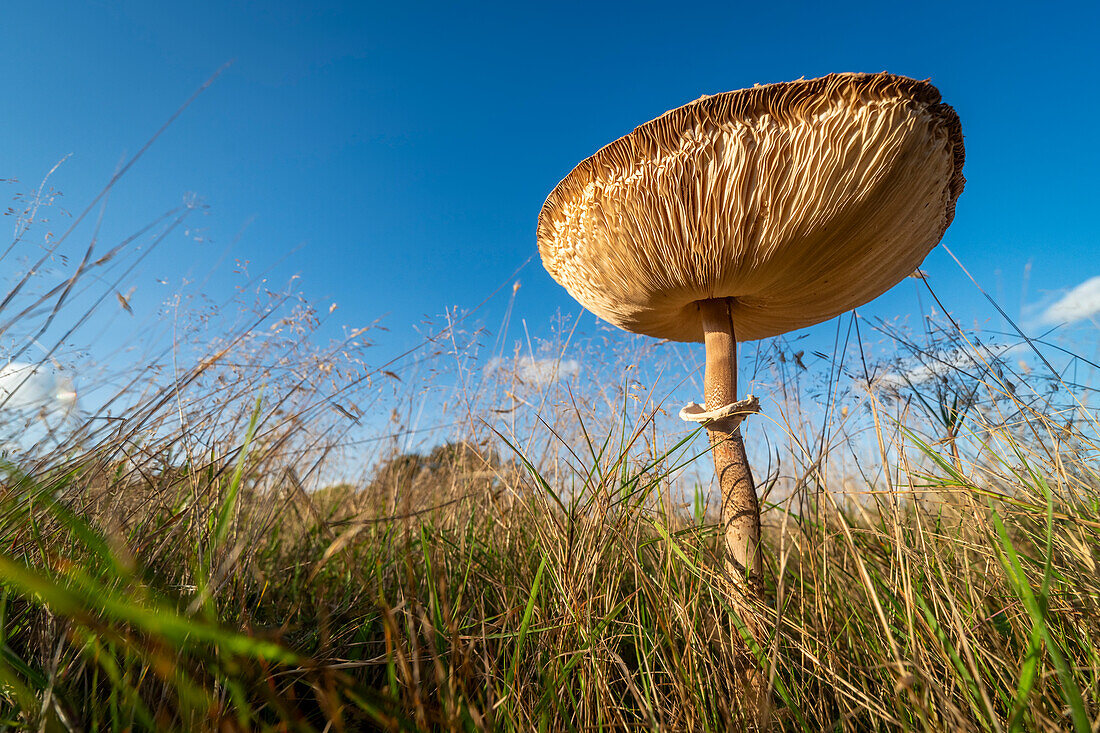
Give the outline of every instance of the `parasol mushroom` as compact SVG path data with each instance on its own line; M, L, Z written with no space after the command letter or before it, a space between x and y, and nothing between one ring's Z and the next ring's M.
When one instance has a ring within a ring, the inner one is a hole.
M738 423L759 406L753 397L737 401L736 342L766 338L822 322L874 299L913 272L946 232L963 186L964 149L959 118L929 82L882 74L838 74L706 96L648 122L582 161L548 196L538 219L538 246L546 270L593 314L627 331L675 341L706 343L705 406L689 405L680 416L707 426L722 497L721 511L726 561L735 580L759 595L762 585L759 506Z

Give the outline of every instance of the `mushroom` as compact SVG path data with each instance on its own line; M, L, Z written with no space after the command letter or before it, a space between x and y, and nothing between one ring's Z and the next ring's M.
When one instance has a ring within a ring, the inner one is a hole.
M951 223L963 185L964 149L959 118L931 83L885 73L832 75L705 96L646 123L582 161L550 193L538 217L537 242L545 268L579 302L598 317L628 331L674 341L706 343L705 406L689 405L680 416L707 426L721 492L721 519L726 563L735 582L760 595L763 581L759 504L738 423L759 407L755 398L737 399L736 360L738 341L762 339L819 323L870 301L915 271Z

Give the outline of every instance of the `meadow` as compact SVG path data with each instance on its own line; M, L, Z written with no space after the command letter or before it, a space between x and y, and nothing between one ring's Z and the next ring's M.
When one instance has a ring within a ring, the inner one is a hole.
M60 245L31 243L38 209L31 206L8 254L28 257L0 310L6 351L25 361L79 361L85 412L61 418L38 411L3 413L4 458L0 471L0 725L9 730L738 730L754 724L737 679L746 667L764 672L771 730L1094 731L1100 726L1100 482L1093 363L1051 340L1003 339L961 327L942 314L914 333L897 324L842 317L833 354L807 355L783 338L756 345L746 367L764 399L764 414L748 426L764 513L765 599L747 601L725 575L715 549L716 505L706 436L679 423L669 395L699 391L700 353L600 329L583 337L564 319L546 342L515 335L515 324L479 325L477 310L450 313L425 329L422 345L393 360L373 361L370 325L330 342L316 336L333 311L250 274L230 298L180 297L147 319L165 338L147 337L140 355L94 359L71 347L77 327L132 328L124 287L145 244L162 242L191 212L171 212L132 240L73 259L61 279L40 276Z

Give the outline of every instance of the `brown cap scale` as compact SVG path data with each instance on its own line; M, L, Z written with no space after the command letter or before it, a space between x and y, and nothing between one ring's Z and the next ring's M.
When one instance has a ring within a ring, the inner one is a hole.
M624 330L677 341L705 341L707 352L705 383L707 417L755 410L754 402L736 402L736 342L773 336L827 320L877 297L916 269L950 225L963 184L964 149L959 118L930 83L883 74L843 74L762 86L703 97L642 125L580 163L549 195L538 218L538 246L545 268L589 311ZM758 591L763 569L759 551L759 509L737 421L723 417L707 423L720 484L727 560L734 577Z

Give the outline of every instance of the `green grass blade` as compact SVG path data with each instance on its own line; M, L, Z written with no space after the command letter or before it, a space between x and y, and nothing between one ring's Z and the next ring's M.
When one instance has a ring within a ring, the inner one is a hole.
M505 680L506 687L510 689L516 674L521 657L525 640L529 630L543 575L547 563L545 555L543 555L537 570L529 593L526 607L521 622L515 647Z
M1021 600L1031 619L1033 626L1045 642L1047 651L1053 663L1077 733L1091 733L1092 727L1080 689L1046 622L1044 611L1033 593L1012 542L998 512L993 508L992 516L1002 552L1000 557L1013 588Z
M217 514L217 520L213 534L212 547L218 547L224 538L234 511L250 447L259 418L263 395L257 396L245 437L227 493Z

